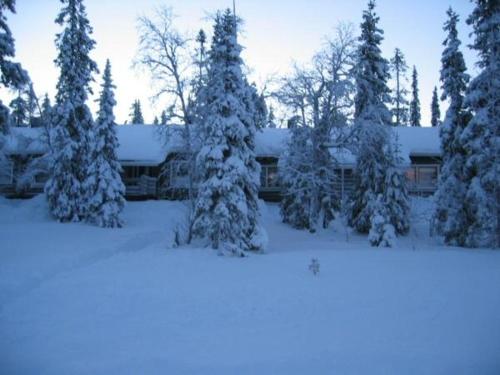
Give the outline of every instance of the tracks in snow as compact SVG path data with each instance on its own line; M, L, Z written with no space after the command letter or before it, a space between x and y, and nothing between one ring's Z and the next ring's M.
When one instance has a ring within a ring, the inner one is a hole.
M138 252L156 244L160 244L165 241L166 235L163 231L156 230L135 235L119 245L118 247L112 248L105 247L70 261L59 264L24 282L18 287L7 291L0 301L0 315L6 306L23 297L61 275L86 268L107 260L115 256L123 254Z

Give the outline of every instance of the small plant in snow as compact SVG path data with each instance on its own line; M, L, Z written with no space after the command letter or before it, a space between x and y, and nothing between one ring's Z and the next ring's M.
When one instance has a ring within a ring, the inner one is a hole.
M395 228L390 222L390 218L381 196L380 194L373 204L371 219L370 217L371 226L368 237L371 245L377 247L381 246L386 247L393 247L396 239Z
M316 276L319 274L320 270L320 264L317 258L312 258L311 262L309 266L309 270Z

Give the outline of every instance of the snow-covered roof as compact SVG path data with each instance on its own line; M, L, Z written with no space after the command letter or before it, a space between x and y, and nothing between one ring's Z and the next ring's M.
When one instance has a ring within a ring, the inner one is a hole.
M157 165L163 162L168 152L168 144L162 140L162 135L158 126L140 125L121 125L117 127L117 134L120 145L117 152L119 160L125 165L132 165L136 164L145 165Z
M11 155L16 154L32 155L35 154L42 154L46 152L47 147L42 128L34 128L12 127L9 133L6 137L6 141L4 150L5 154Z
M117 132L119 142L118 157L121 162L126 165L157 165L164 161L169 153L184 151L181 134L180 127L172 126L136 125L118 125ZM437 156L441 154L440 148L439 129L427 127L394 127L393 129L400 145L401 156L409 163L410 156ZM47 149L41 128L12 128L7 140L6 154L43 154ZM256 135L256 155L262 157L279 157L285 149L291 132L287 129L265 129ZM340 164L353 164L355 160L354 156L347 149L331 149ZM165 129L173 130L165 132Z
M289 140L290 136L290 132L286 129L277 129L267 128L260 132L257 133L255 142L256 148L256 154L259 156L272 156L279 157L285 149Z
M397 136L401 149L401 153L403 157L416 156L441 156L441 149L439 133L439 127L395 127L394 130Z

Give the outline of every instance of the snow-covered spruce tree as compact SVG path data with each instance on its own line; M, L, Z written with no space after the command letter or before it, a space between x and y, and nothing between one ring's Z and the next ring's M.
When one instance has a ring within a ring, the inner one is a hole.
M167 125L168 120L167 119L166 111L164 109L161 113L160 120L160 124L163 125Z
M50 149L50 136L50 130L52 122L53 110L50 99L49 100L48 94L45 94L41 107L40 116L42 122L41 126L43 127L43 133L49 147Z
M49 118L52 111L52 105L49 97L46 93L42 102L41 109L41 113L42 117L46 117Z
M464 243L466 247L500 247L500 96L500 2L491 0L474 0L475 7L467 21L473 28L474 41L472 47L479 53L479 60L478 65L481 71L477 77L472 80L467 90L464 104L472 111L472 118L465 127L460 137L460 141L465 151L465 163L464 174L466 186L465 199L466 226L462 228L465 236Z
M86 104L92 79L92 74L98 70L94 61L88 55L94 47L95 43L90 37L92 29L87 18L85 7L82 0L61 0L63 7L56 20L57 25L64 26L63 32L57 35L56 43L59 53L55 62L61 71L57 85L56 103L53 110L52 125L50 134L51 156L50 177L45 186L45 190L51 213L60 222L76 221L87 219L89 195L93 190L87 182L90 160L92 154L93 128L94 124L91 113Z
M271 105L269 108L268 116L267 121L267 128L277 128L276 119L273 106Z
M368 237L370 244L375 247L393 247L395 243L396 237L395 228L391 223L389 214L384 199L382 195L378 195L377 197L372 197L370 201L371 208L370 209L371 215L370 222L371 220L371 225Z
M28 113L27 102L22 97L20 93L17 97L10 102L9 106L11 109L11 123L16 126L22 126L27 125L28 117Z
M391 114L387 107L390 100L387 84L389 77L389 70L388 63L381 55L380 45L383 38L383 31L377 27L379 19L374 10L375 2L369 1L368 8L363 14L363 21L361 25L361 35L359 39L357 62L355 69L356 90L355 103L355 124L358 142L355 152L357 156L354 191L349 202L347 212L348 224L359 232L366 233L370 230L372 213L371 208L372 200L385 191L385 172L388 166L388 161L386 153L389 135L388 125L391 125Z
M385 190L382 196L383 202L386 206L386 209L390 224L394 227L397 234L403 235L408 233L410 229L410 211L409 196L406 181L406 177L401 167L404 162L401 156L399 139L396 133L391 132L392 134L391 140L388 146L386 155L387 157L387 167L385 171Z
M457 24L460 17L450 8L447 12L448 19L445 23L444 30L448 34L443 44L445 48L442 55L441 64L442 100L449 100L449 106L440 130L442 157L442 164L439 185L436 194L436 209L433 219L434 226L432 230L444 237L445 244L461 246L465 245L465 236L466 220L464 206L466 187L464 179L465 155L461 138L463 130L468 120L468 115L464 108L464 97L469 78L463 56L459 48L461 43L458 37Z
M0 99L0 145L4 145L5 140L2 138L10 132L10 121L11 121L9 109L7 106L3 105L3 103ZM2 151L2 147L0 147L0 151Z
M266 103L263 95L258 93L255 83L249 84L247 80L245 80L246 90L246 97L245 101L247 108L248 112L252 114L253 120L257 129L261 129L265 127L268 115L268 111Z
M432 127L435 127L441 124L441 114L438 95L437 91L437 87L434 87L432 98L431 107L431 123Z
M391 125L391 116L387 106L390 101L390 90L387 85L387 82L390 77L388 61L382 57L380 46L383 39L383 31L377 25L379 21L379 17L375 12L375 0L368 1L368 9L363 12L363 21L361 25L361 34L357 54L357 60L355 68L356 94L354 99L355 107L355 111L354 115L355 119L366 119L378 124Z
M392 113L394 120L394 125L399 126L408 124L408 107L409 103L407 99L408 92L405 86L406 80L406 74L408 67L404 56L402 52L399 48L396 48L393 58L390 61L390 67L393 73L393 77L395 81L395 86L392 97L392 105L393 103Z
M364 119L358 118L356 122L358 142L355 152L356 156L356 165L354 177L354 188L348 203L347 213L348 225L352 227L360 233L368 233L371 226L371 218L372 214L371 209L372 200L376 198L385 191L386 178L385 173L388 166L388 161L386 156L387 140L389 137L389 129L371 119Z
M198 192L193 219L193 234L197 237L208 239L212 247L220 252L243 256L246 250L262 250L265 245L265 232L259 225L258 190L260 178L260 167L255 158L254 146L256 129L252 114L248 112L245 102L247 88L242 71L241 47L237 41L237 20L228 9L225 13L216 15L208 75L208 83L204 97L206 101L202 125L204 144L197 157L200 180L198 186Z
M131 107L130 119L130 123L133 124L144 124L144 118L142 113L141 104L139 100L135 100Z
M103 76L102 89L99 100L99 110L95 125L92 160L89 169L89 189L93 189L90 196L89 205L89 215L88 220L102 227L114 228L123 226L121 215L125 202L124 196L125 188L120 176L121 166L117 158L118 140L116 133L116 127L113 109L116 104L113 91L115 87L112 81L110 60L107 60Z
M412 98L410 104L410 125L416 127L421 127L421 114L419 94L418 83L418 74L415 66L414 65L412 75Z
M29 78L27 72L23 70L20 64L10 60L15 56L15 42L11 31L7 23L7 12L15 13L15 0L0 0L0 83L5 87L20 90L29 82ZM9 132L9 125L10 121L9 110L0 100L0 113L2 114L0 117L0 137ZM0 139L0 143L4 143Z
M294 228L312 230L316 225L312 222L313 198L312 196L315 171L311 161L313 160L311 138L312 128L305 126L294 126L291 130L292 135L286 151L279 161L279 176L282 188L281 215L283 222L288 224Z
M294 162L302 167L300 173L282 173L282 183L290 188L287 195L296 194L294 186L301 186L301 196L308 197L303 203L304 207L300 207L300 200L288 207L288 201L283 203L287 210L282 210L283 221L290 222L289 217L309 215L305 225L300 225L314 233L319 227L327 228L333 219L340 206L340 201L336 187L338 177L335 173L336 161L329 150L332 144L343 147L345 134L342 129L351 113L354 82L352 73L355 51L355 40L349 27L339 26L334 39L329 40L327 47L316 54L310 67L306 68L295 67L293 75L283 80L283 85L277 95L278 99L296 115L289 120L289 127L301 126L307 128L300 131L301 138L307 136L308 142L290 142L288 153L293 155L294 144L298 143L304 155L291 158L288 168L294 169ZM302 212L292 213L292 208ZM305 177L309 179L308 183L304 184Z

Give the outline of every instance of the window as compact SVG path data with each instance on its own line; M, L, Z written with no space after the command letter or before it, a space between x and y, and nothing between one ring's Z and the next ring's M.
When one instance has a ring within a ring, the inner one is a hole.
M275 165L262 165L261 168L261 188L268 189L278 188L279 186L278 167Z
M417 177L416 168L414 167L410 167L412 168L407 169L405 173L406 178L408 183L412 186L417 184Z
M13 180L13 162L8 160L4 161L0 161L0 185L8 185L12 184Z
M39 173L35 175L35 184L40 185L45 184L47 181L49 177L47 173Z
M418 170L418 175L419 185L426 187L433 187L437 185L438 176L438 172L437 167L430 166L426 167L419 167Z
M175 187L189 187L189 166L187 161L181 160L174 160L170 162L170 186Z
M126 166L124 167L123 168L123 179L126 180L135 180L139 179L142 175L149 175L149 169L148 167L138 166Z

